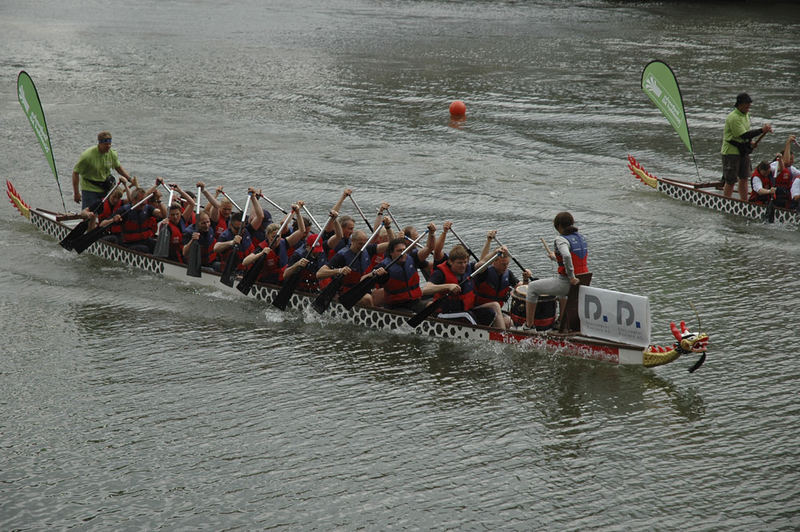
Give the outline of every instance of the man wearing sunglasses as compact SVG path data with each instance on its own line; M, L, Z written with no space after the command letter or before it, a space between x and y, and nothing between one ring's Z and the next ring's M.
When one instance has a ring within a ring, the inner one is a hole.
M131 182L131 178L127 172L120 164L116 150L111 150L112 137L110 132L104 130L98 134L98 144L84 151L81 155L73 170L72 179L74 198L75 203L82 203L82 208L86 208L103 199L109 189L105 188L106 182L110 177L112 167L119 174Z

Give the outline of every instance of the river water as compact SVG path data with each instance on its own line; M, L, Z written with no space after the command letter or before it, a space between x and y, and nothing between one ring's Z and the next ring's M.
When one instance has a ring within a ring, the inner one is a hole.
M58 189L16 99L16 74L23 68L35 79L45 109L67 207L73 208L69 175L76 158L102 129L110 129L124 168L150 182L157 174L188 187L200 178L244 199L246 185L260 186L279 204L303 199L321 217L348 185L365 211L389 200L401 224L449 220L475 249L490 228L540 277L552 273L538 237L553 238L552 217L570 209L590 243L594 286L650 296L654 342L670 343L669 321L684 319L696 329L695 306L713 345L706 364L695 374L686 372L694 357L652 370L616 367L505 347L380 333L272 308L65 251L22 219L8 204L0 210L0 529L233 529L676 530L797 530L800 522L797 277L800 249L797 228L753 222L671 200L633 180L624 163L630 152L654 174L691 180L698 176L691 155L639 87L641 69L653 58L670 62L680 81L702 179L718 177L721 127L738 91L750 91L754 126L770 120L777 132L763 140L755 159L778 152L789 133L800 133L797 4L658 2L239 1L46 2L9 0L0 4L0 116L3 125L1 171L31 204L60 210ZM467 121L451 124L447 110L454 98L467 102Z

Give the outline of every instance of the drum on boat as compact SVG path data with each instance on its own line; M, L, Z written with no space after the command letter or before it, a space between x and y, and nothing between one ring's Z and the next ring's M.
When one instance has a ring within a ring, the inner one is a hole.
M540 295L538 299L534 323L536 330L545 330L554 327L556 315L556 297L547 295ZM526 320L526 307L527 285L520 285L514 289L512 293L510 311L510 315L515 325L523 325Z

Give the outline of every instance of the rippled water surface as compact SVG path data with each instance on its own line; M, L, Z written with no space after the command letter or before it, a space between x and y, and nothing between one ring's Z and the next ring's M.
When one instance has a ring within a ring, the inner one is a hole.
M770 120L777 132L763 140L756 158L769 158L800 125L798 107L800 10L794 3L566 2L287 2L112 2L6 2L0 5L0 115L3 125L1 170L31 204L60 210L58 189L15 97L17 72L30 72L42 97L68 207L71 166L100 130L110 128L124 168L148 181L159 175L189 186L200 178L243 198L246 185L262 186L278 204L304 199L314 213L324 213L348 185L365 211L386 200L401 223L453 220L461 236L478 249L490 228L540 277L552 273L538 237L553 238L552 215L570 209L590 243L593 285L650 296L655 342L670 343L668 321L685 319L695 328L694 304L714 346L704 367L689 375L690 358L650 370L589 363L515 348L381 333L229 297L226 293L169 281L92 257L67 253L6 206L0 209L0 446L0 529L315 529L794 530L800 527L797 275L800 251L797 228L746 221L669 199L633 180L624 164L629 152L655 174L691 180L698 174L689 153L639 88L642 67L656 57L671 63L681 84L700 173L705 181L718 177L721 126L738 91L752 93L754 126ZM451 123L446 109L454 98L467 102L467 121Z

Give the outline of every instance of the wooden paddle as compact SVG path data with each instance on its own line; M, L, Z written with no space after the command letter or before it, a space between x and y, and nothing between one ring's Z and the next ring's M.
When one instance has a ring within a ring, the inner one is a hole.
M266 259L266 253L260 253L257 259L247 271L239 283L236 288L245 295L247 295L260 274ZM281 236L284 230L293 216L287 214L283 222L275 236L267 247L271 249Z
M376 280L373 270L369 276L363 279L357 284L349 290L340 295L339 302L348 310L354 306L362 297L374 287ZM412 241L398 257L394 259L385 267L379 265L376 267L382 267L387 270L409 251L410 251L417 242L427 235L428 231L427 229L420 234L416 240Z
M187 276L197 277L201 277L202 257L199 242L195 240L191 243L187 259ZM202 188L198 186L197 193L197 199L195 207L195 228L200 212L200 199L202 192Z
M174 189L169 188L164 185L169 192L167 207L167 213L164 213L164 218L159 226L158 235L153 254L155 257L164 258L169 256L171 232L169 228L169 210L171 207L174 195Z
M407 320L407 322L411 327L415 327L427 318L440 309L444 302L451 294L449 291L448 293L432 302L421 311ZM462 286L476 275L480 273L487 268L500 256L501 252L497 252L487 261L466 278L459 283L460 288Z
M84 234L89 224L89 219L83 220L72 229L59 243L65 250L73 250L72 244L77 238ZM118 187L121 182L121 179L108 193L103 199L90 207L90 211L95 215L99 210L103 204Z
M101 227L100 225L76 239L73 243L73 250L80 254L86 249L98 240L107 232L111 225L115 225L122 222L115 222ZM153 195L153 193L151 193L129 209L125 214L126 215L141 205L147 202Z
M338 273L333 277L331 281L312 303L312 308L320 314L325 312L338 292L344 280L344 274ZM361 254L378 234L380 229L380 225L371 235L367 241L355 255L353 259L347 267L352 268L355 263L359 258Z
M296 271L287 278L285 277L279 293L272 299L272 305L283 311L286 307L300 280L302 272L310 266L310 263L303 268ZM322 236L322 229L320 228L319 232L306 254L304 258L309 260L313 252L314 247L318 244ZM311 216L307 209L303 206L304 210ZM312 219L317 226L320 227L318 223L312 218ZM330 215L330 220L334 220L334 216Z
M240 244L235 242L228 257L219 281L228 286L232 287L234 283L234 274L238 259L238 252L240 248ZM240 228L238 232L238 236L242 236L245 230L247 221L247 215L252 195L252 193L248 193L244 211L242 211L242 218Z

